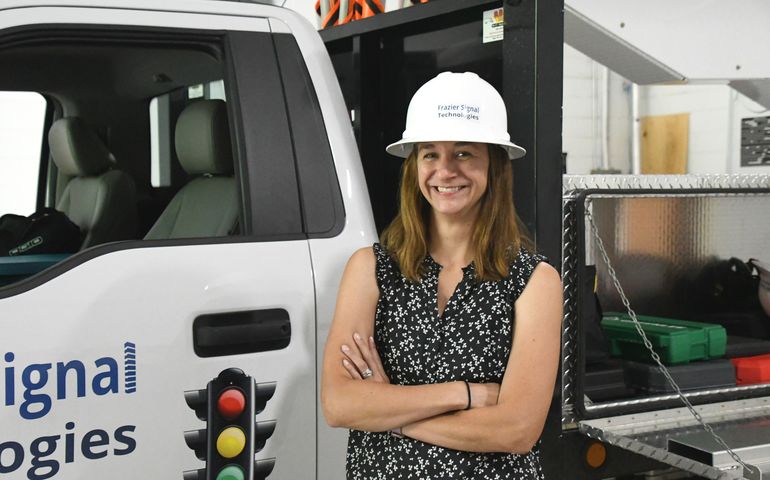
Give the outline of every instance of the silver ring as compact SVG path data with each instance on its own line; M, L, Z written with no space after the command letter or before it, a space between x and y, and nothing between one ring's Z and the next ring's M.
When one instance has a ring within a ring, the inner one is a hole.
M367 368L361 374L363 379L367 379L371 377L372 377L373 373L371 369Z

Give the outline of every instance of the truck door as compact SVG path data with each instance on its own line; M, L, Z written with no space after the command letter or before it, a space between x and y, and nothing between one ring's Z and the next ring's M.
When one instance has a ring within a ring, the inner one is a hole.
M238 368L258 385L274 383L274 394L252 421L261 422L266 436L275 420L274 430L254 458L263 466L275 462L270 478L314 478L316 469L316 348L314 283L283 86L268 17L275 7L200 1L197 11L160 11L174 7L145 1L140 7L37 6L17 3L0 8L0 91L40 92L55 109L57 118L78 117L91 132L85 148L74 129L69 148L41 158L48 167L39 197L50 207L70 210L69 196L86 199L68 212L83 232L96 227L90 216L121 222L134 215L135 226L128 238L120 238L76 251L0 258L0 478L178 478L205 465L185 443L185 432L207 428L186 402L185 392L203 389L224 370ZM103 179L119 172L133 184L133 203L108 208L111 183ZM95 172L89 167L96 142L109 151L109 163Z

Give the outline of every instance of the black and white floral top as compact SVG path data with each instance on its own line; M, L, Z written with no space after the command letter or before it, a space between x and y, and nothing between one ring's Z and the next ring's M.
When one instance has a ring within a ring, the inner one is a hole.
M437 298L438 276L442 267L429 256L425 260L425 273L420 283L409 282L401 273L396 262L381 245L375 243L376 274L380 295L376 310L374 336L386 372L393 384L409 385L441 383L462 380L478 383L502 381L511 349L514 317L513 304L524 289L536 265L546 259L522 249L511 265L508 277L500 281L475 281L473 264L463 269L463 277L447 303L442 316L438 314ZM527 454L481 453L458 451L424 443L415 439L394 437L386 432L368 432L351 430L347 450L347 479L542 479L543 475L539 460L538 445Z

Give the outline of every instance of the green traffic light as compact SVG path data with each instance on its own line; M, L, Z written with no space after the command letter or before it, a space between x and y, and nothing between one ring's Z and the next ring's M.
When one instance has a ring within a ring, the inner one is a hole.
M229 465L222 469L218 474L215 480L245 480L245 476L244 472L242 468L236 465Z

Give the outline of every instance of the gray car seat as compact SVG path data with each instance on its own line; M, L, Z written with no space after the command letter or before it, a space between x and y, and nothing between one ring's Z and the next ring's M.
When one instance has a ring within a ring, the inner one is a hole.
M56 205L56 209L66 214L69 219L79 227L84 238L81 248L113 241L135 238L137 227L136 196L135 184L129 175L114 168L113 159L109 151L96 134L79 117L67 117L55 121L49 130L48 137L51 156L60 173L70 178L66 184Z
M144 239L159 239L227 236L235 228L238 216L238 200L236 184L233 174L233 158L225 103L220 100L200 100L186 107L179 116L175 129L175 149L182 168L193 178L179 190L146 235Z

